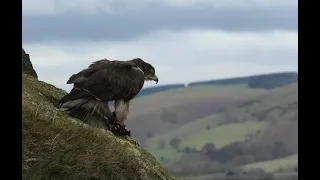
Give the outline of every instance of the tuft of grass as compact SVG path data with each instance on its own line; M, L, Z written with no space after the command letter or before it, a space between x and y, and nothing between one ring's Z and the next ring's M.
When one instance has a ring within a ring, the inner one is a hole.
M92 179L115 180L155 180L159 179L164 180L174 180L172 176L166 173L160 164L151 154L121 138L115 136L111 133L97 128L92 127L78 120L72 118L58 111L54 106L57 102L65 93L64 91L46 83L37 80L29 75L23 74L22 111L22 175L23 179L43 180L50 179Z

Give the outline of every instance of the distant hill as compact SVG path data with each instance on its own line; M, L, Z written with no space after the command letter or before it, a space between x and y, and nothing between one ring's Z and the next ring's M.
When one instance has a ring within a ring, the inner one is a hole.
M180 88L187 88L196 86L213 85L234 85L245 84L250 88L267 89L271 89L280 87L294 83L298 81L298 73L296 72L281 72L277 73L273 73L256 75L242 77L238 77L222 79L203 81L193 82L189 83L187 87L183 84L175 84L159 86L147 88L143 89L138 95L138 97L141 97L146 95L150 95L156 93Z
M244 102L236 103L234 102L216 112L212 107L211 115L197 119L195 118L184 124L180 123L180 127L172 128L168 131L148 138L145 147L151 152L162 162L165 168L175 175L189 179L187 178L196 175L211 176L208 178L200 178L196 177L195 179L205 180L214 179L212 175L218 175L231 169L236 172L245 172L249 173L247 168L243 169L238 169L246 167L262 169L260 173L259 177L263 177L267 176L264 172L278 180L295 179L297 175L298 135L298 82L293 84L278 88L257 93L257 90L262 91L262 89L257 89L247 88L247 92L254 93L254 97L243 99ZM236 85L226 86L208 85L210 86L199 86L211 93L210 88L225 87L223 91L230 89L235 89ZM191 112L191 108L184 111L174 110L178 114ZM193 96L197 98L201 93L198 89ZM234 95L240 96L240 86ZM222 95L221 92L216 91L212 94L217 94ZM188 92L191 87L183 90ZM231 93L227 97L233 97ZM217 99L211 99L211 101L217 101ZM197 106L202 107L200 102ZM165 94L170 95L167 91ZM158 125L158 129L162 126Z
M142 97L134 99L130 108L130 114L128 118L127 126L132 132L133 137L137 139L143 147L145 139L151 136L156 136L173 130L187 123L195 121L218 111L231 105L241 104L245 102L249 99L258 95L261 95L267 91L263 89L250 89L243 85L236 85L220 86L215 85L211 86L201 86L185 88L179 88ZM143 124L147 128L141 128L141 124ZM152 117L152 121L150 121L150 117Z
M298 73L296 72L283 72L279 73L275 73L265 74L250 76L231 78L214 80L195 82L188 84L189 88L191 86L216 85L228 85L243 84L247 84L249 88L271 89L291 84L298 81Z
M137 97L142 96L153 94L159 92L161 92L173 89L182 88L186 85L183 84L174 84L170 85L166 85L154 87L142 89L138 95Z

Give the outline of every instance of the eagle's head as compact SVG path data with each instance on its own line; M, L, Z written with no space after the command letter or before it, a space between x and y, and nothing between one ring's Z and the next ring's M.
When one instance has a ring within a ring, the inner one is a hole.
M155 68L150 64L146 62L139 58L136 58L131 61L133 62L143 71L145 78L146 81L156 81L154 82L158 83L158 78L155 73Z

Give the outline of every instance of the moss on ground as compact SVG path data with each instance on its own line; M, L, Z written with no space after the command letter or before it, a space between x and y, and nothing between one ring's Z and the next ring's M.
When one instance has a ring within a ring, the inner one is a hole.
M76 119L70 117L58 111L54 106L58 101L66 92L51 85L37 80L29 75L23 74L22 97L22 169L23 179L42 180L50 179L69 180L73 179L90 180L96 179L111 180L173 180L174 178L165 171L160 164L151 154L121 138L115 136L111 133L97 128L92 127Z

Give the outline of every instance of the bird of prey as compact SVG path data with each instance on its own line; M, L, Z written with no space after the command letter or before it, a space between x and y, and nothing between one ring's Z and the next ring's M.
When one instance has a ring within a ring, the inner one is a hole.
M110 119L115 118L118 124L124 127L124 122L128 117L130 102L140 91L143 87L145 81L154 81L158 84L158 78L155 73L155 67L139 58L136 58L128 61L120 61L116 60L112 61L105 59L93 62L88 68L83 70L78 73L71 76L67 82L67 84L73 84L73 89L59 101L59 109L74 117L86 116L89 114L95 114L95 117ZM115 113L111 112L107 104L110 101L115 101Z

